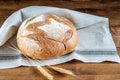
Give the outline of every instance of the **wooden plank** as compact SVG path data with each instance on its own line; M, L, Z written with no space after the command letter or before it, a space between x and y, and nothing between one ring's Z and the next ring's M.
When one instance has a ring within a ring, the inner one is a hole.
M120 79L120 65L118 64L113 63L109 63L93 64L89 64L91 63L86 64L81 62L80 64L79 61L75 61L75 60L73 61L59 65L56 66L61 67L72 70L73 72L77 74L78 78L79 79L86 80L90 79L88 80L93 80L93 79L97 80L101 79L99 80L104 79L102 80L108 79L112 80L113 79L118 79L116 78ZM13 79L22 80L20 79L24 80L26 79L29 80L38 79L42 80L46 80L46 78L40 73L39 72L36 67L21 67L13 69L0 70L0 80L15 80ZM60 80L62 76L62 79L64 80L68 79L72 80L76 80L74 79L78 80L76 78L66 75L61 74L53 71L51 70L50 70L55 77L55 80ZM16 77L13 77L14 76Z
M87 9L85 8L94 9L101 9L110 8L108 9L115 8L120 8L120 1L118 0L113 1L107 0L107 3L106 1L102 2L98 1L99 0L95 0L83 1L85 0L77 1L63 0L39 0L41 1L35 0L14 0L16 1L12 0L8 0L10 1L4 0L6 1L2 0L4 1L0 1L0 5L1 5L0 9L9 9L10 11L10 9L14 10L12 9L16 10L27 6L39 5L40 6L50 6L63 7L71 9L78 9L82 8Z
M62 80L60 79L65 80L119 80L120 79L120 75L78 75L78 78L70 77L72 76L62 75L55 75L54 79L57 80ZM34 77L30 75L28 76L14 76L16 77L10 76L0 76L0 80L47 80L44 76ZM58 77L59 77L59 78L58 79Z

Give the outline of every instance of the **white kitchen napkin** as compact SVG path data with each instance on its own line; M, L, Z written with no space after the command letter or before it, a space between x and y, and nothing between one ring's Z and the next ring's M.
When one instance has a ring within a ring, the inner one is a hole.
M54 65L62 63L75 59L85 62L96 62L109 61L116 62L120 63L120 59L117 53L117 51L113 41L111 35L109 31L109 27L108 18L101 17L84 13L71 10L62 8L49 7L45 6L29 6L31 7L24 8L17 11L7 18L7 19L3 24L0 29L0 69L17 67L22 65L27 66L34 66L38 65L41 66L50 65ZM58 58L47 60L35 60L30 58L22 57L20 52L19 52L15 49L7 42L9 38L17 47L16 41L16 37L15 35L17 31L17 30L21 24L24 20L30 17L36 16L42 14L56 14L54 15L65 17L72 21L76 27L76 28L78 32L79 39L78 44L75 50L69 54L62 56Z

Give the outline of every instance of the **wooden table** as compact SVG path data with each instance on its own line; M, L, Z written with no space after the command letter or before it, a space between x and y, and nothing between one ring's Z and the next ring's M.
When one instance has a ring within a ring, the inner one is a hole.
M119 53L120 54L120 16L120 1L118 0L50 0L39 0L41 1L35 0L31 0L27 1L25 0L13 0L15 1L9 0L1 0L0 3L0 26L1 26L5 19L11 14L15 11L21 8L34 5L45 6L51 6L62 7L70 9L87 13L94 14L99 16L108 17L110 20L110 30L112 34L113 38ZM57 65L56 66L71 70L72 71L78 76L78 79L70 76L61 74L56 72L51 71L53 76L55 76L55 80L120 80L120 64L111 62L95 63L85 63L78 61L74 60L63 64ZM0 70L0 80L48 80L35 68L37 67L20 67L18 68L10 69Z

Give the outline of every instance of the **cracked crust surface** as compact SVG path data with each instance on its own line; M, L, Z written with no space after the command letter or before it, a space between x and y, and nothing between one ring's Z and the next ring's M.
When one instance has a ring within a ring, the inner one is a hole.
M17 40L18 46L22 53L30 57L37 59L48 59L55 58L68 53L72 51L76 47L78 39L76 30L74 26L70 21L65 18L60 17L53 15L41 15L39 16L33 17L28 19L23 22L18 31L17 38Z

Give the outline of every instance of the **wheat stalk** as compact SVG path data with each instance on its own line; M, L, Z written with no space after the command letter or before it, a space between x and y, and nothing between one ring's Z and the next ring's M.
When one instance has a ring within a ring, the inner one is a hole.
M58 72L63 73L68 75L75 76L75 74L69 70L64 69L62 68L50 66L46 66ZM36 66L39 71L46 77L47 77L48 80L54 80L52 75L48 73L45 69L40 66ZM21 51L10 41L8 41L10 45L14 48L16 48L14 49L21 53ZM27 58L29 61L30 59L30 63L31 61L34 65L34 63L30 58L23 54L23 56ZM39 62L38 59L37 61Z

